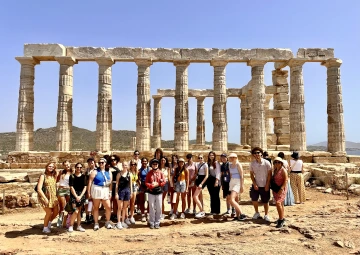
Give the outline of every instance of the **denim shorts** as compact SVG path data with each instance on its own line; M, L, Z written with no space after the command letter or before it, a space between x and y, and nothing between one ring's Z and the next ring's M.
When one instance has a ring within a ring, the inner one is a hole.
M186 188L186 182L184 181L177 181L175 184L175 192L179 192L181 193L185 192Z
M165 186L163 188L163 192L168 192L169 190L169 185L170 187L169 182L166 182Z
M130 199L131 193L130 188L126 187L128 188L121 189L120 191L120 188L118 192L119 198L119 200L125 201L129 201Z

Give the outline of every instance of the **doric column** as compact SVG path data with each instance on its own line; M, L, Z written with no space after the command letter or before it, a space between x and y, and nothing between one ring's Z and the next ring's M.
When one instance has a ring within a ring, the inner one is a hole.
M288 65L290 68L290 121L290 150L295 151L306 151L306 143L305 120L305 111L304 106L305 102L304 97L304 93L303 74L302 67L305 62L302 60L290 59Z
M248 62L248 66L251 66L252 81L251 82L252 95L251 100L251 148L257 147L262 147L265 151L267 148L267 144L265 124L265 111L264 107L265 99L264 69L264 64L265 66L266 61L258 60L251 60Z
M176 67L176 78L175 101L175 113L174 136L175 146L174 151L184 151L188 150L189 143L188 110L188 67L190 63L189 61L177 61L173 63Z
M214 67L214 92L213 111L212 115L213 127L213 139L212 143L213 145L212 149L215 151L219 151L223 152L228 150L228 137L227 116L226 107L227 101L226 78L226 66L228 62L223 60L213 60L210 65Z
M149 59L136 59L135 62L138 66L137 96L136 117L136 147L140 152L145 151L150 151L151 147L151 111L150 81L149 74L150 76L150 66L152 65L152 61Z
M201 145L205 145L205 121L204 104L205 96L198 96L197 98L196 96L197 102L197 127L196 140L196 144Z
M266 117L265 122L265 129L267 134L272 134L273 132L271 122L274 120L271 118L268 117L270 116L264 116ZM265 113L269 111L270 109L270 102L273 97L273 95L271 94L266 94L265 97L265 103L264 105Z
M59 88L58 103L57 116L56 139L56 151L70 151L72 144L72 130L73 108L72 109L73 101L73 65L77 63L75 59L71 57L56 57L55 60L60 64L59 79Z
M242 95L238 98L240 98L240 106L241 112L240 117L240 125L241 129L240 132L241 142L240 140L241 145L247 145L248 139L247 141L248 131L248 123L247 119L248 109L247 99L246 95Z
M136 137L132 137L131 144L132 150L136 150Z
M276 88L276 92L274 95L274 110L280 110L285 111L283 110L289 111L290 106L289 101L289 86L287 78L288 78L288 70L283 70L277 69L272 71L272 80L273 84ZM289 117L275 117L274 120L274 132L276 136L277 140L276 145L290 145L290 130Z
M153 128L153 147L156 148L161 148L161 102L162 96L160 95L153 95L154 105L154 109Z
M112 65L114 64L114 60L111 58L107 58L102 57L94 59L99 64L98 71L98 97L97 112L96 135L96 147L99 151L104 152L111 151L112 131Z
M27 151L32 151L34 147L33 132L34 134L34 87L35 65L40 63L39 61L31 57L16 57L16 59L21 65L19 94L18 105L17 127L16 130L16 151L26 152Z
M327 103L328 125L328 151L332 153L333 156L341 156L346 154L345 147L345 140L344 121L343 114L342 93L342 89L340 75L340 67L342 63L342 60L334 58L330 59L321 64L327 67Z

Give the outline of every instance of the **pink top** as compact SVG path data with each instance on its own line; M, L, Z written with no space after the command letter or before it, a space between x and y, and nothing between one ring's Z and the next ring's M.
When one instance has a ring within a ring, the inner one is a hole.
M194 180L193 179L195 176L195 171L196 165L194 161L190 166L187 162L185 165L186 169L187 168L189 172L189 180L190 182Z

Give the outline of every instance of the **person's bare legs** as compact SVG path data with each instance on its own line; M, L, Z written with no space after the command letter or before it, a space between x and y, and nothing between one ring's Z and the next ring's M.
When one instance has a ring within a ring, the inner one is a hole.
M123 202L122 200L118 200L117 203L117 209L118 207L117 213L117 217L118 223L123 221L121 221L121 216L123 208Z
M127 217L127 213L129 201L122 201L121 216L121 222L124 223L124 222ZM119 210L120 212L120 207Z
M182 207L182 213L185 213L186 207L186 195L188 195L184 192L181 193Z
M266 215L268 215L269 207L269 201L268 203L264 203L265 216Z
M199 212L202 212L203 211L203 207L201 202L199 198L200 195L202 190L197 188L195 191L194 196L193 194L193 198L195 202L199 209Z
M130 217L133 218L134 216L135 205L136 195L137 194L133 193L130 200Z
M258 213L258 201L252 201L252 203L254 207L256 213Z
M44 227L48 227L48 224L50 220L53 213L53 208L44 208L45 214L46 212L44 219Z
M106 200L102 200L103 205L105 209L105 213L106 221L110 221L111 211L110 200L108 199Z
M241 210L240 206L236 201L236 197L238 197L238 193L235 191L231 191L230 200L231 207L232 206L234 207L236 211L236 215L237 217L240 216L241 212Z
M99 212L100 201L102 200L99 199L93 199L93 213L94 223L97 224L98 224Z

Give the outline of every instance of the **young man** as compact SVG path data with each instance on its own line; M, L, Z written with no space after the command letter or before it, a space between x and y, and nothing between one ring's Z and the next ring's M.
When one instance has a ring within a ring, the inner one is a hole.
M252 181L252 186L250 189L250 195L255 211L255 215L254 213L253 219L261 218L260 214L258 210L258 201L260 195L261 200L264 204L265 214L264 219L269 222L270 220L268 215L270 195L270 182L272 173L271 164L266 159L262 158L263 150L258 147L254 147L251 152L255 160L251 162L250 167L250 174Z

